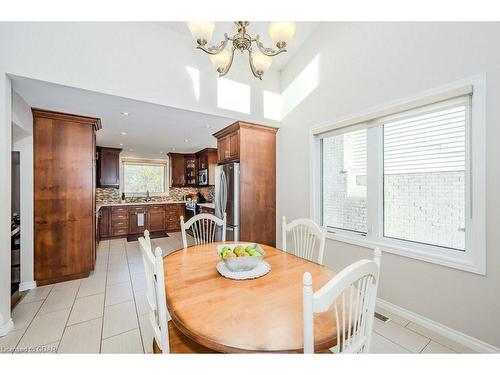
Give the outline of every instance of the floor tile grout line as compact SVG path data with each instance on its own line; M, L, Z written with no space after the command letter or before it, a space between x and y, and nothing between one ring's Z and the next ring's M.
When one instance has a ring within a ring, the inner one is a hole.
M49 292L35 313L30 321L30 322L26 327L18 342L14 349L12 353L13 353L18 349L19 345L36 317L37 317L40 310L43 305L48 297L51 293L53 290L54 288L53 285Z
M383 335L380 332L374 331L373 332L387 340L388 340L393 343L393 344L398 346L403 349L412 354L419 354L416 352L412 351L409 349L400 344L393 340L388 337L387 337ZM424 346L427 346L428 342L427 344Z
M441 342L440 341L422 334L414 330L410 327L406 326L407 329L424 337L426 337L430 340L435 342L436 343L441 345L453 351L458 353L456 350ZM413 322L411 322L407 323L409 324ZM412 323L416 324L418 323L414 323L414 322Z
M108 245L107 252L106 271L104 285L104 297L102 315L101 331L99 343L99 354L101 353L102 349L103 333L105 317L105 311L106 305L105 307L106 301L107 286L108 270L109 266L110 246L111 243L108 239L107 244Z
M138 328L133 328L116 334L114 334L108 337L102 339L101 341L104 341L121 335L127 333L137 330L139 330L139 335L140 333L140 329ZM141 343L142 341L142 335L141 337Z
M66 331L67 326L68 328L68 323L76 301L76 297L78 294L81 284L82 281L81 280L77 290L75 294L75 298L74 299L67 318L65 324L62 334L59 340L58 347L56 350L57 353L59 350L60 344L63 338Z
M144 345L144 342L141 328L139 319L137 303L132 282L132 277L130 271L130 266L128 262L128 255L126 249L127 243L125 243L125 252L127 260L127 265L129 273L130 281L132 285L132 293L134 304L135 309L135 313L139 330L139 334L140 336L143 353L146 353Z

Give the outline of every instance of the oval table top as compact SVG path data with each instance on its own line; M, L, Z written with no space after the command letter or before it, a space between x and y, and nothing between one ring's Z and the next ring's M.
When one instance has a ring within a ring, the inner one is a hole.
M265 260L271 265L271 271L265 276L251 280L233 280L222 277L216 270L216 264L220 261L216 246L222 243L211 243L178 250L165 257L164 262L167 305L174 324L182 333L199 344L219 352L231 353L258 352L303 352L302 278L305 271L311 272L313 279L313 289L317 290L336 274L323 266L303 259L270 246L261 245L266 253ZM315 315L315 350L325 350L336 345L336 325L334 315L331 311Z

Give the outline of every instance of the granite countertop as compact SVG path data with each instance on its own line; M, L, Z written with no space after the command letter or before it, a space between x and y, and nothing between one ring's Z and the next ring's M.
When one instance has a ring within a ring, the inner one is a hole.
M215 209L215 204L213 203L198 203L198 206L214 209Z
M128 206L147 205L151 205L172 204L177 204L181 203L184 204L188 201L180 200L182 201L176 200L170 200L166 201L160 201L138 202L129 202L123 203L119 202L111 203L96 203L96 213L101 207L118 206Z

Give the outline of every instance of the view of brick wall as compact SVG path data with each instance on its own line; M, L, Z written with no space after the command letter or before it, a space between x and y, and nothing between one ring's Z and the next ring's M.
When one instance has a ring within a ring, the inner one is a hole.
M395 173L384 175L384 232L385 236L459 249L465 249L465 215L464 198L465 194L464 171L446 172ZM323 142L323 219L327 226L366 232L366 195L362 196L366 186L358 186L354 188L348 183L348 179L355 179L345 167L348 162L344 160L344 136L326 138Z

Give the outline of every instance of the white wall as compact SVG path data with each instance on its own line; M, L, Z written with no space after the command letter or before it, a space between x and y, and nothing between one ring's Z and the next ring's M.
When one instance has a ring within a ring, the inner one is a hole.
M500 224L500 170L497 165L500 158L500 61L500 23L427 23L409 24L387 23L324 23L308 38L303 49L289 63L282 72L282 86L284 90L313 58L319 55L319 86L286 116L278 133L277 159L277 216L286 215L288 219L309 216L310 212L310 128L323 122L340 118L389 101L405 97L479 73L487 72L487 197L487 276L482 276L387 253L383 254L380 292L379 296L383 299L496 346L500 348L500 232L498 228ZM327 240L326 265L339 269L361 258L372 257L371 251L363 248Z
M0 195L0 302L0 337L12 329L13 324L11 319L10 310L11 260L10 235L11 211L11 105L11 83L8 77L0 72L0 191L3 191Z
M0 71L12 74L60 84L188 110L249 120L272 125L279 123L263 118L263 90L279 93L279 73L270 69L263 81L254 78L250 72L246 56L237 55L227 78L249 85L251 89L251 114L247 115L217 108L217 74L210 62L208 55L195 48L195 42L187 35L174 32L158 23L0 23ZM200 96L197 100L190 75L185 68L189 66L200 70Z
M17 93L13 92L12 99L12 124L13 128L12 145L12 150L20 152L20 205L21 227L21 278L20 291L29 289L35 286L34 279L34 232L33 191L33 119L30 106Z

